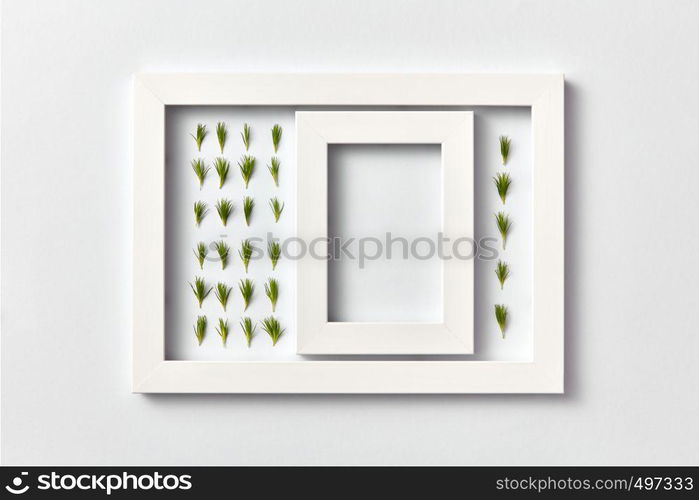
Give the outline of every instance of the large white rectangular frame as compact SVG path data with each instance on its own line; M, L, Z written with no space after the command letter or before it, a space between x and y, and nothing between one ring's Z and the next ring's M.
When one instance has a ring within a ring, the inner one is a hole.
M296 113L297 185L297 236L303 241L328 241L328 145L333 144L439 144L441 149L442 199L437 201L442 207L442 232L450 242L462 237L473 238L473 113L462 111L300 111ZM328 261L307 255L298 261L297 294L297 354L473 354L473 259L442 259L442 319L438 322L331 322L328 318Z
M228 74L144 74L134 77L134 268L133 392L142 393L562 393L564 387L564 75L365 74L349 75L319 74L242 75ZM526 362L486 361L463 361L357 360L285 362L210 362L165 360L165 339L164 267L165 253L165 107L169 105L350 106L531 106L533 153L533 281L532 292L533 318L533 358Z

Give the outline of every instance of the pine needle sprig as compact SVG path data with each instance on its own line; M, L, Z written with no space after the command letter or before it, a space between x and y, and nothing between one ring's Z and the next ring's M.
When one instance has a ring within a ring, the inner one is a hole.
M505 262L498 260L495 271L498 280L501 286L501 291L504 287L504 283L510 275L509 265Z
M246 195L243 200L243 208L245 221L247 226L251 225L250 224L251 216L254 206L254 199Z
M277 153L278 149L282 136L282 128L280 125L276 124L272 127L271 132L274 150L275 153Z
M213 243L221 261L222 269L226 268L228 261L230 248L228 244L223 241L218 241Z
M284 208L284 204L280 202L278 198L274 197L269 200L269 204L275 219L277 223L282 213Z
M216 133L219 146L221 154L223 153L228 134L226 124L223 122L218 122L216 126Z
M505 339L505 330L507 325L508 311L507 307L502 304L498 304L494 306L495 310L495 314L496 320L501 331L502 338Z
M275 156L271 158L271 163L267 167L274 181L275 186L279 187L278 177L280 165L279 159Z
M222 307L224 311L226 311L228 302L232 288L228 286L222 282L218 282L214 290L215 295Z
M196 143L198 151L201 151L201 146L207 134L206 125L199 123L196 129L196 135L189 133L194 139Z
M269 278L267 283L264 284L265 294L269 298L272 308L272 312L275 312L277 302L279 294L279 288L278 281L273 278Z
M207 175L210 170L210 167L206 165L203 159L199 158L191 161L191 166L198 180L199 180L200 190L203 188L203 184Z
M221 189L225 182L229 173L230 167L230 162L222 157L217 157L214 161L214 167L218 175L219 179L219 189Z
M202 271L203 269L203 264L208 254L208 248L203 242L199 242L196 247L193 251L198 262Z
M495 216L497 228L502 238L502 243L503 251L506 247L507 237L511 227L511 222L508 215L503 212L498 212Z
M194 332L199 345L201 345L204 339L206 332L207 320L206 316L198 316L194 328Z
M268 255L272 264L272 269L274 270L281 255L281 248L279 243L275 241L270 241L268 244Z
M212 289L210 286L207 291L204 278L200 277L195 277L194 284L189 283L192 290L194 294L200 309L204 300L208 295Z
M250 150L249 149L250 142L251 130L250 126L246 123L243 126L243 130L240 134L246 151Z
M228 321L221 318L220 317L218 321L218 325L216 328L217 333L218 333L222 340L222 344L225 346L229 331L228 326Z
M244 302L244 311L247 310L252 298L254 291L254 283L249 279L241 279L239 283L239 289Z
M241 320L240 325L247 342L247 346L250 347L256 328L256 326L249 317L242 317Z
M243 263L246 274L248 271L248 266L252 255L253 249L251 242L247 238L241 242L241 247L238 252L241 259Z
M255 157L248 155L243 155L238 163L241 174L244 181L245 187L247 189L250 180L253 174L255 165Z
M198 201L194 203L193 207L195 219L195 223L198 227L208 212L208 207L206 203L201 201Z
M223 226L227 226L227 222L229 218L233 211L234 206L231 200L225 199L219 199L215 205L218 214L222 222Z
M506 136L500 136L499 138L500 154L501 152L502 164L504 165L507 163L509 155L510 150L510 146L511 140Z
M272 316L270 316L261 320L261 327L270 337L272 340L274 346L285 331L281 326L278 320Z
M493 179L495 185L498 193L503 204L507 203L506 202L506 197L512 181L509 173L499 172Z

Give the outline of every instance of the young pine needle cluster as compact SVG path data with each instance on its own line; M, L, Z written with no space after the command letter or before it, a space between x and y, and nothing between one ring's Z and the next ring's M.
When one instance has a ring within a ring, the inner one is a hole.
M281 253L281 248L279 243L275 241L270 241L268 244L268 255L272 264L272 269L274 270L280 257Z
M511 226L511 222L508 215L503 212L498 212L495 216L497 228L501 236L502 240L503 251L506 247L506 243L507 239Z
M494 307L496 320L501 331L502 338L505 339L505 330L507 325L508 311L507 307L502 304L496 304Z
M247 342L247 346L250 347L252 339L254 335L256 329L256 325L254 325L253 321L248 317L242 317L241 320L240 325Z
M225 182L229 173L230 167L230 162L222 157L217 157L214 161L214 168L218 175L219 179L219 189L221 189Z
M195 223L198 227L208 212L208 207L206 203L201 201L196 201L193 206L195 221Z
M499 138L500 152L502 160L502 164L505 165L508 160L510 150L510 146L511 140L506 136L500 136Z
M208 253L208 249L203 242L199 242L196 247L193 251L196 258L200 266L200 269L203 270L203 265Z
M244 311L247 310L252 298L254 291L254 283L249 279L241 279L239 283L239 289L244 302Z
M512 182L509 173L498 172L494 178L493 176L493 181L496 187L499 196L503 204L505 204L508 191Z
M504 284L508 277L510 273L509 269L509 265L505 262L498 260L495 271L498 280L501 286L501 291L504 287Z
M251 129L250 127L246 122L243 126L243 130L241 133L241 137L246 151L250 150L249 149L250 141Z
M218 241L213 244L219 256L220 262L221 260L222 269L225 269L227 265L229 256L229 249L230 251L229 245L222 241Z
M282 128L280 125L276 124L272 127L271 132L274 150L275 153L277 153L278 149L282 136Z
M206 316L198 316L196 322L194 326L194 332L199 345L201 345L204 339L206 333L207 321Z
M248 155L243 155L238 163L239 168L246 188L247 189L250 180L253 174L255 165L255 157Z
M265 293L270 301L272 308L272 312L275 312L277 302L279 294L279 286L277 280L273 278L269 278L267 282L264 285Z
M227 222L229 218L233 211L233 204L231 200L225 199L219 199L215 205L215 207L223 225L223 226L227 226Z
M229 299L232 288L221 282L218 282L214 290L217 299L221 305L225 313L227 308L227 304Z
M274 197L269 200L269 205L275 218L275 222L278 222L284 208L284 204L280 202L278 198Z
M205 280L201 277L195 277L194 283L189 283L192 290L194 294L200 309L204 300L208 295L213 288L208 288L207 291Z
M246 195L243 200L243 206L244 218L247 226L251 225L250 224L251 216L254 206L254 199Z
M261 327L269 336L272 340L274 346L285 331L281 326L278 320L272 316L270 316L261 320Z
M199 182L200 190L203 188L203 184L207 175L210 170L210 167L206 165L203 159L199 158L191 161L191 166Z
M279 187L278 174L279 174L280 162L278 158L275 156L271 158L271 163L267 167L274 181L275 186Z
M196 143L198 151L201 151L201 146L207 134L206 125L199 123L197 125L195 134L190 134L194 139Z
M243 262L244 267L246 274L248 271L248 266L253 252L253 248L251 243L247 238L241 242L241 247L238 252L242 262Z
M218 122L216 126L216 133L219 146L221 154L223 154L225 145L227 138L228 134L226 124L223 122Z
M221 318L219 318L218 325L216 328L217 333L218 333L222 340L222 344L225 346L229 331L228 326L228 321Z

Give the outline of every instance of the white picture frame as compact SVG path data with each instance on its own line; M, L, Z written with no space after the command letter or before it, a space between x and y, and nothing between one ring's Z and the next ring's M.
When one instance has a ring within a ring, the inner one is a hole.
M133 391L139 393L562 393L564 389L564 80L561 74L529 75L408 75L324 75L142 74L134 78L134 147ZM167 105L344 106L530 106L533 149L532 263L533 351L530 361L412 360L307 360L300 362L212 362L169 360L165 356L164 260L165 256L165 109Z
M474 239L473 197L473 113L464 111L296 111L296 140L298 173L297 190L297 236L303 241L328 241L328 147L332 144L439 144L441 149L442 198L434 201L442 207L442 233L449 242L466 237ZM473 259L441 259L442 283L442 319L438 322L333 322L328 320L328 261L307 255L298 261L297 304L297 353L309 355L336 354L406 354L473 354ZM324 254L328 253L326 242Z

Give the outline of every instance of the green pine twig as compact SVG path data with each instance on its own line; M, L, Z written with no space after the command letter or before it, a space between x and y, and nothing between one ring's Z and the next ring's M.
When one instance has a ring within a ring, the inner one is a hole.
M511 227L511 222L508 215L503 212L499 212L495 215L497 228L502 238L502 243L503 251L506 247L507 237Z
M282 128L280 125L276 124L272 127L271 131L274 150L275 153L277 153L278 149L282 136Z
M207 175L210 170L210 167L206 165L203 159L199 158L191 161L191 166L199 182L200 190L203 188L203 184Z
M269 205L275 218L275 222L279 222L278 221L282 213L284 208L284 204L280 202L278 198L274 197L269 200Z
M274 181L275 186L279 187L278 177L280 165L279 159L275 156L271 158L271 163L267 167Z
M505 165L508 160L510 150L510 146L511 140L506 136L500 136L499 139L500 152L502 160L502 164Z
M218 122L216 126L216 133L220 151L223 155L225 145L227 138L228 134L226 124L223 122Z
M217 333L218 333L222 340L222 344L225 346L229 331L228 326L228 321L221 318L220 317L218 321L218 325L216 328Z
M222 269L226 268L228 261L230 248L228 244L223 241L218 241L213 243L221 261Z
M255 165L255 157L248 155L243 155L238 163L239 168L246 188L247 189L250 180L253 174Z
M501 331L502 338L505 339L505 330L507 325L508 311L507 307L502 304L497 304L494 306L495 310L495 315L497 323Z
M241 137L246 151L250 150L249 149L250 141L251 129L250 127L246 122L243 126L243 130L241 133Z
M243 263L246 274L248 271L248 266L252 255L253 249L251 242L247 239L241 241L241 247L238 252L241 259Z
M501 290L504 288L504 284L510 274L509 265L505 262L498 260L495 271L498 280L501 286Z
M219 179L219 189L221 189L225 182L229 173L230 167L230 162L222 157L217 157L214 161L214 167L218 175Z
M264 284L265 294L269 298L272 308L272 312L275 312L277 302L279 293L279 288L278 281L273 278L269 278L267 283Z
M203 269L203 265L208 253L208 249L203 242L199 242L196 247L193 251L198 262L202 271Z
M244 311L247 310L252 298L254 291L254 283L249 279L241 279L239 283L239 289L244 302Z
M194 294L200 309L204 300L208 295L212 289L211 287L207 290L204 278L200 277L195 277L194 284L190 282L190 286Z
M272 340L274 346L285 331L281 326L278 320L272 316L270 316L261 320L261 327L270 337Z
M206 203L201 201L198 201L194 203L193 207L195 219L195 223L198 227L208 212L208 207Z
M246 195L243 200L243 204L244 218L247 226L251 225L250 224L251 216L254 206L254 199Z
M250 347L256 328L250 317L242 317L241 320L240 325L247 342L247 346Z
M207 134L206 125L199 123L196 129L196 135L189 133L194 139L196 143L198 151L201 151L201 146Z
M275 241L270 241L268 244L268 255L272 264L272 269L274 270L281 255L281 248L279 243Z
M222 222L223 226L227 226L227 222L229 218L233 211L234 206L231 200L225 199L220 199L216 202L215 207L220 218Z
M222 307L224 311L226 311L228 302L232 288L228 286L222 282L218 282L214 289L215 295Z
M506 202L506 197L512 181L509 173L498 172L494 178L493 176L493 181L496 187L498 193L503 204L507 203Z
M194 332L199 345L201 345L205 337L207 324L207 320L206 316L198 316L196 323L194 327Z

